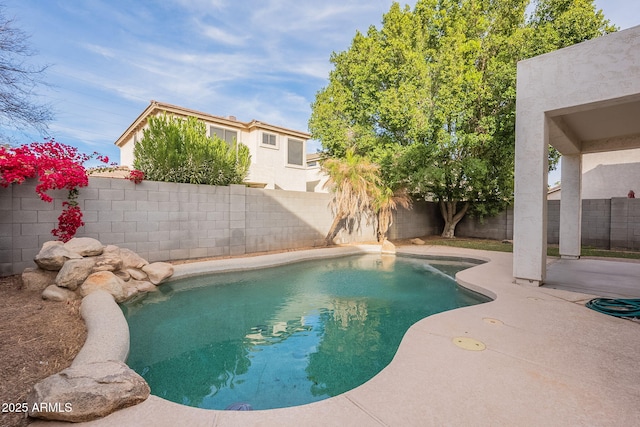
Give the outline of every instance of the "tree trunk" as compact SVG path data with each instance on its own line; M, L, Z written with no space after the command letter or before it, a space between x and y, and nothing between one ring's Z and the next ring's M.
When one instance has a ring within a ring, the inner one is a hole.
M334 244L333 240L344 225L344 217L340 215L336 215L330 228L325 239L325 245L328 246Z
M375 228L375 232L377 241L379 242L383 242L386 237L386 232L384 233L382 232L381 227L381 221L382 221L380 212L379 211L376 215Z
M469 202L464 202L461 210L457 211L457 201L440 201L439 204L440 210L445 223L443 232L441 236L445 238L455 238L455 227L464 216L469 208Z

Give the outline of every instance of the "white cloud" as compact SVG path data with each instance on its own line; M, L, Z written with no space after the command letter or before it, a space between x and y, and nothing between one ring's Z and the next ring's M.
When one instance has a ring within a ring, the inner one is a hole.
M324 2L301 0L295 2L282 0L233 2L226 0L173 0L152 5L121 0L91 0L77 8L64 3L21 0L21 9L29 18L41 44L34 47L42 53L43 62L56 64L49 71L62 114L51 127L56 133L96 147L113 142L146 106L151 98L218 115L235 115L242 120L254 119L299 130L306 131L313 94L323 86L331 68L329 57L331 52L347 49L356 29L365 31L369 25L379 25L382 15L389 7L391 0L328 0Z
M291 2L282 0L262 3L263 7L252 9L252 14L249 19L253 24L268 25L270 30L285 33L296 33L303 30L306 34L324 30L339 31L343 29L352 28L354 24L354 16L365 15L378 8L374 2L359 2L330 1L326 2L308 1ZM332 35L329 33L317 35L325 37ZM316 40L321 42L321 38Z
M173 0L173 2L183 8L202 13L213 11L219 11L225 8L229 2L224 0Z
M198 24L199 30L202 34L208 38L220 43L227 45L234 46L240 46L244 45L249 37L243 36L238 36L214 26L204 24L200 22Z
M91 52L102 56L106 58L113 58L117 55L113 49L95 44L89 43L82 43L81 46L85 49Z

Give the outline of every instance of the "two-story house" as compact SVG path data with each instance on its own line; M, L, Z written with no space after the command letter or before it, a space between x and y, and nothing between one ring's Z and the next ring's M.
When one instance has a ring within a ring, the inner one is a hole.
M246 183L251 186L272 189L281 189L295 191L307 191L307 176L306 145L310 134L254 120L247 122L238 121L234 116L222 117L152 100L149 105L115 142L120 150L120 164L133 168L135 144L142 139L144 130L147 125L148 117L165 113L170 116L183 117L193 116L204 122L209 136L215 135L228 142L238 141L249 148L251 156L251 163Z

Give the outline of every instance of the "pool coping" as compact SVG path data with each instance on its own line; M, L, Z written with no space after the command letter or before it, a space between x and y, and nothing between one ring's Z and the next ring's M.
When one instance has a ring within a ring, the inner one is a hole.
M258 411L222 411L193 408L173 403L152 395L145 402L85 424L89 426L133 425L163 426L168 425L221 426L244 425L277 425L282 426L342 424L375 425L570 425L607 425L623 423L640 424L640 414L638 410L640 374L632 368L640 363L639 325L589 310L582 304L592 296L557 290L512 284L512 254L424 245L398 247L398 254L476 258L487 262L457 273L456 279L460 285L491 297L494 301L430 316L414 324L407 332L392 362L371 380L359 387L336 397L297 407ZM177 265L174 280L208 272L261 268L320 257L332 257L379 251L379 245L369 245L307 250ZM485 351L469 351L455 345L461 338L476 340L486 345ZM38 421L34 425L68 425L60 423ZM578 322L583 328L564 328ZM464 409L458 404L463 399Z

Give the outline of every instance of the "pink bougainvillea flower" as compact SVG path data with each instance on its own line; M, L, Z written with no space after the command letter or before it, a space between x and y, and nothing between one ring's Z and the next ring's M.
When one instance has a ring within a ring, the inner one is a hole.
M88 175L83 164L94 157L104 163L108 163L108 157L95 153L91 156L78 152L77 148L62 144L51 139L41 143L31 143L16 147L0 147L0 186L7 187L13 183L19 184L30 178L38 178L38 183L35 190L43 201L49 202L53 200L47 191L58 189L65 189L69 191L67 202L63 202L64 209L58 219L58 226L51 234L66 242L73 237L79 227L83 226L82 213L75 200L78 194L78 188L88 186Z

